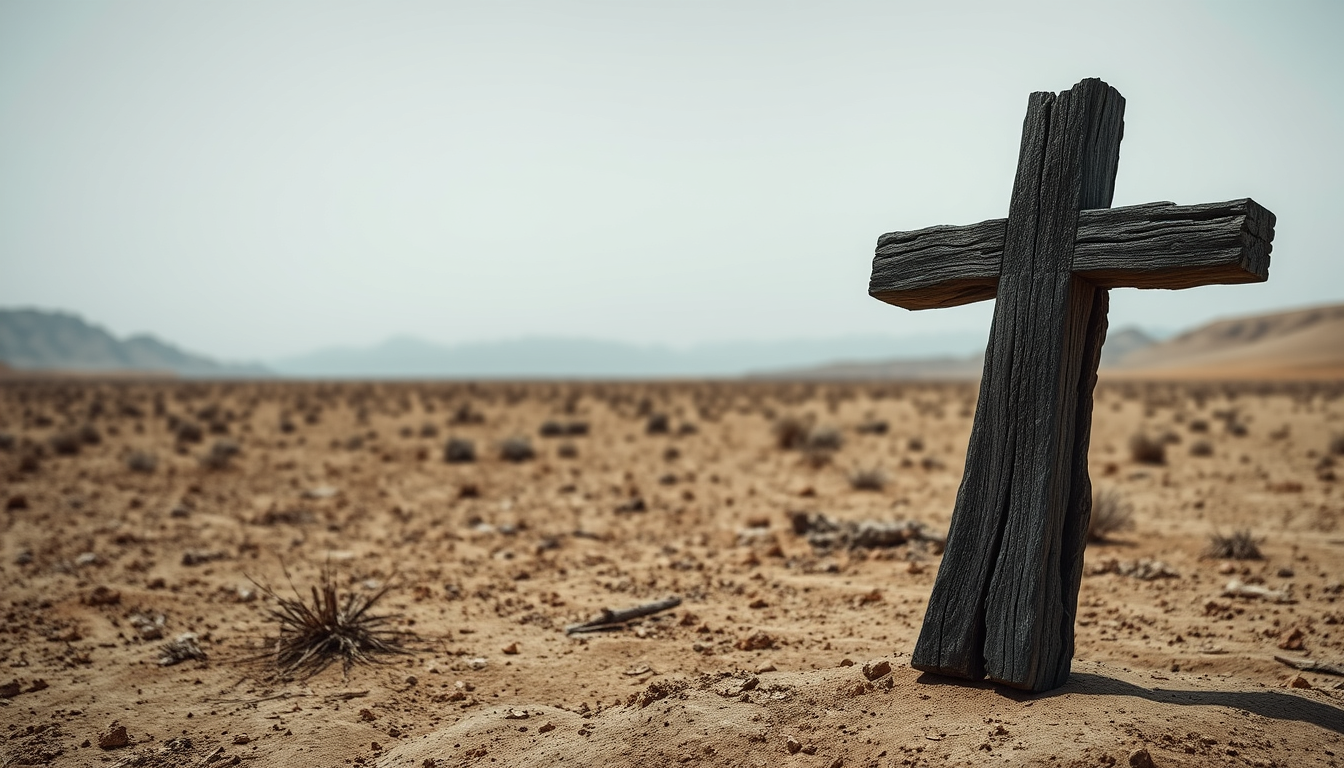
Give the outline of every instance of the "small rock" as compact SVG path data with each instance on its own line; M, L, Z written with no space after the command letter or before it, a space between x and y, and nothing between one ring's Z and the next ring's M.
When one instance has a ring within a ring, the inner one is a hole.
M847 667L854 666L855 662L852 660L847 658L843 658L839 663L838 667Z
M6 510L24 510L29 508L28 500L26 496L21 494L17 494L9 497L6 502L5 506Z
M251 742L251 738L246 734L239 734L234 737L233 742L236 745L245 745Z
M1287 684L1288 687L1298 689L1310 689L1313 687L1309 681L1299 674L1290 679Z
M755 650L761 650L773 648L776 640L765 632L759 631L748 637L740 638L735 644L737 649L746 651Z
M162 639L166 619L161 613L152 617L137 613L129 617L128 621L135 630L142 640L155 640Z
M756 668L756 673L759 674L776 671L777 667L772 663L767 662L767 663L761 665Z
M797 754L802 748L802 743L793 737L787 737L785 744L786 751L790 754Z
M1130 768L1156 768L1155 764L1149 752L1143 748L1139 748L1130 753L1128 761Z
M370 709L365 708L359 710L359 716L361 721L368 722L376 721L377 717Z
M553 730L557 727L552 723L549 721L538 728L539 733L547 733Z
M864 664L862 670L865 677L870 681L875 681L891 673L891 665L889 661L883 660L874 663L872 662Z
M1304 650L1304 633L1299 627L1295 627L1282 633L1279 640L1278 648L1285 650L1299 651Z
M162 666L172 666L191 659L203 661L207 658L207 654L201 649L197 643L198 638L196 634L188 632L179 635L171 641L160 645L158 664Z
M479 671L485 669L488 665L488 660L482 657L475 658L469 659L466 662L467 666L473 670Z
M509 655L515 655L519 653L519 647L516 642L512 642L501 649L504 654Z
M118 723L116 720L111 725L99 735L98 744L100 748L107 750L124 747L130 745L130 739L126 728Z
M0 698L13 698L21 693L21 687L17 679L7 684L0 685Z

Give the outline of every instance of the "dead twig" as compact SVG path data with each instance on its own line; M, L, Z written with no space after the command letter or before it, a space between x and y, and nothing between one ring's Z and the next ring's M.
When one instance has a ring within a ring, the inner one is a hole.
M681 604L681 597L673 597L627 609L618 610L604 609L592 619L587 622L571 625L564 629L567 635L585 632L602 631L617 629L626 622L675 608Z
M1344 665L1325 662L1309 659L1294 659L1275 655L1275 660L1301 671L1313 672L1340 676L1344 676Z
M367 696L370 692L367 690L361 690L357 691L347 691L334 693L325 695L324 699L328 701L336 701L334 700L346 701Z

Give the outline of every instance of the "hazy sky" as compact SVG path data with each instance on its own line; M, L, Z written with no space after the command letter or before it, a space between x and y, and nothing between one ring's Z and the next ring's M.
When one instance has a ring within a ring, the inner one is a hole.
M266 358L333 344L368 344L402 332L445 343L549 334L664 343L989 329L990 304L912 314L866 297L873 246L881 232L1006 216L1021 126L1030 91L1066 89L1084 77L1103 77L1129 100L1115 206L1165 199L1188 204L1252 196L1280 217L1268 284L1112 294L1112 324L1180 328L1218 316L1344 299L1344 252L1335 233L1344 211L1344 3L1125 3L613 2L97 2L0 0L0 305L70 309L120 334L147 331L201 352L232 359Z

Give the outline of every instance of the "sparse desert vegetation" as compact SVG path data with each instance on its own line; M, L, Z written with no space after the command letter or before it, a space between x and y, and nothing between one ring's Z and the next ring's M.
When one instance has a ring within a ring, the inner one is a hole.
M0 765L205 764L211 753L257 765L401 765L513 764L481 723L529 743L600 744L631 718L652 716L688 730L693 707L719 707L766 730L767 743L714 741L715 749L748 762L768 747L786 760L863 765L895 760L971 763L1021 740L1026 756L1123 764L1136 741L1120 729L1100 727L1084 699L1130 710L1158 766L1228 757L1187 734L1263 728L1316 744L1336 732L1216 704L1182 708L1178 726L1160 701L1067 692L1026 703L987 693L946 718L980 731L985 717L1067 723L1071 743L1008 727L1011 737L925 739L922 719L880 715L947 688L926 683L908 667L960 482L976 393L973 385L924 383L325 383L50 380L0 384L0 474L6 528L0 542L7 633L0 634L10 738L0 741ZM1076 626L1076 669L1133 686L1244 693L1307 684L1316 706L1338 706L1337 679L1273 660L1344 657L1344 634L1335 632L1344 596L1336 438L1344 429L1344 384L1221 385L1115 383L1098 388L1089 457L1096 491ZM565 628L611 610L655 604L675 595L681 604L606 632L566 635ZM1329 765L1273 745L1237 748L1250 763ZM853 722L881 723L880 745L851 732Z
M1134 527L1133 506L1119 490L1112 488L1094 489L1087 537L1089 541L1103 541L1120 532Z

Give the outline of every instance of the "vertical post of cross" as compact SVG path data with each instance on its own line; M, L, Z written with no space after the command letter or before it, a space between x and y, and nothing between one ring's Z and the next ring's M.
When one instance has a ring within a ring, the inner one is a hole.
M1086 461L1096 369L1106 327L1107 292L1071 274L1079 209L1110 207L1123 124L1124 100L1116 90L1097 80L1085 80L1066 93L1032 93L1026 117L1004 244L993 323L963 481L959 491L944 558L912 663L917 669L972 678L983 676L1017 687L1035 690L1055 687L1067 678L1072 651L1072 630L1090 498Z

